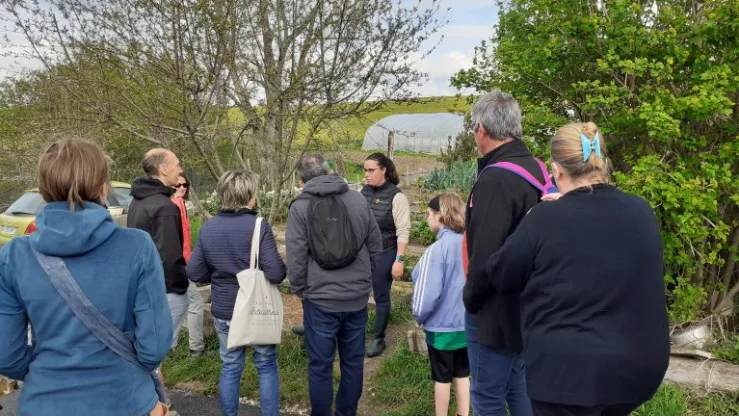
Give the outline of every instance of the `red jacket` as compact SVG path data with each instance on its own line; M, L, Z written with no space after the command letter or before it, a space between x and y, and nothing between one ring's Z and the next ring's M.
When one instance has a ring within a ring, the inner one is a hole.
M183 244L183 256L186 262L189 263L192 251L191 238L191 229L189 220L184 199L176 197L174 194L171 199L175 205L179 208L180 213L182 222Z

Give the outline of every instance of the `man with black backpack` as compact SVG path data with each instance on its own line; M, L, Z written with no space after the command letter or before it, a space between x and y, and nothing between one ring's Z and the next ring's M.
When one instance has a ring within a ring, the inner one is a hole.
M308 374L312 415L356 415L363 386L363 364L365 353L365 327L368 319L367 304L372 288L372 277L377 257L382 250L382 239L378 225L367 201L359 192L350 190L348 184L339 176L331 174L327 161L319 154L304 155L296 165L304 191L291 203L286 237L288 278L292 286L292 291L303 300L305 337L305 344L309 359ZM333 401L333 365L337 344L340 358L341 379L337 395L335 413L331 408Z

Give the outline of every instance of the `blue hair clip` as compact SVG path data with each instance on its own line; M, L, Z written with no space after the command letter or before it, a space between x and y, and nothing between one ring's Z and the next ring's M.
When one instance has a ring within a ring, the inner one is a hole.
M595 152L598 157L601 157L600 140L599 136L599 132L596 132L592 141L584 134L581 133L581 140L583 152L583 161L587 162L592 152Z

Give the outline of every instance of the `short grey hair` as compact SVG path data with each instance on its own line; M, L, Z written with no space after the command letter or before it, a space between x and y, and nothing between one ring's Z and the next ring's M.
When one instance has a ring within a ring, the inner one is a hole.
M471 117L474 130L479 123L482 126L491 138L495 140L514 139L521 139L523 135L522 131L521 116L521 112L518 103L511 95L496 89L482 96L473 106L471 110Z
M321 154L306 154L301 157L296 166L296 169L302 182L306 183L312 179L321 176L330 174L330 168L328 162Z
M247 171L227 171L221 175L216 188L216 192L220 203L220 209L224 211L236 211L248 208L251 200L257 195L259 186L259 177L254 173Z

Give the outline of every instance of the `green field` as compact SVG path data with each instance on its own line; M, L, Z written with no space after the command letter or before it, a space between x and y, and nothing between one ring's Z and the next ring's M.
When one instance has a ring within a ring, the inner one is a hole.
M361 117L352 116L343 118L331 123L329 127L321 132L317 136L322 142L330 140L355 147L360 147L366 130L374 123L385 117L398 114L458 112L463 113L468 112L470 107L466 97L449 96L451 97L433 97L419 98L405 102L388 102L381 108ZM230 117L234 124L238 125L244 122L244 116L239 109L233 108L230 112ZM298 128L300 140L305 140L304 136L309 127L306 123Z

